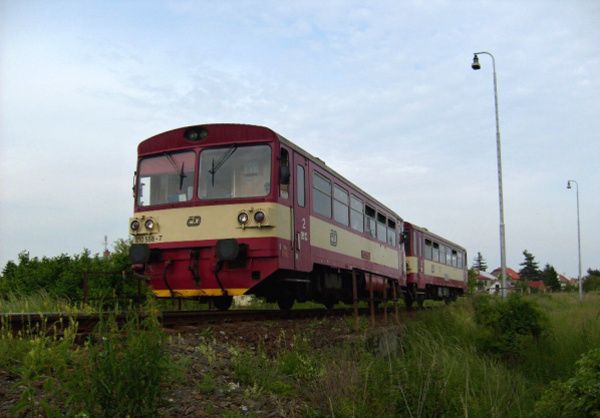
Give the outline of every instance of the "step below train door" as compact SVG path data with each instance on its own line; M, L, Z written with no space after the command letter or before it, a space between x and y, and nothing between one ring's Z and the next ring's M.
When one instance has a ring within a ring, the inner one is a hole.
M308 159L294 151L293 156L293 176L295 188L293 200L294 216L293 224L294 234L294 261L296 270L307 272L312 271L313 265L311 256L310 239L310 204Z

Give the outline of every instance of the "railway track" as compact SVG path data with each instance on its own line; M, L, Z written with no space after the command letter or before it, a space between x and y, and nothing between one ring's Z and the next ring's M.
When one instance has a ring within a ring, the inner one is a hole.
M278 310L246 310L214 311L164 311L159 316L159 320L164 327L171 328L188 325L198 326L230 322L287 320L350 316L354 313L353 308L339 308L330 310L322 309L302 309L286 311ZM49 332L55 330L60 332L73 323L77 323L77 334L89 335L103 317L108 317L110 313L98 314L70 314L58 312L47 312L45 313L12 313L0 314L0 324L14 332L41 331ZM115 315L117 323L124 323L128 317L127 313ZM358 312L361 316L370 315L370 309L361 307ZM393 321L393 312L388 308L388 314ZM380 316L384 315L383 310L379 309L376 313Z

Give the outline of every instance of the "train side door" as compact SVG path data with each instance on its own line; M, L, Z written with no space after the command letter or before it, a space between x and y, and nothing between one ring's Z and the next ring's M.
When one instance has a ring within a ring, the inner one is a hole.
M418 288L425 288L425 273L424 275L425 267L425 254L423 246L424 246L424 236L422 232L414 231L416 246L416 250L415 250L418 255Z
M293 199L294 217L293 223L294 229L294 262L296 270L308 272L312 271L313 265L311 256L310 239L310 192L308 161L304 156L294 152L293 165L293 175L295 187L295 191Z

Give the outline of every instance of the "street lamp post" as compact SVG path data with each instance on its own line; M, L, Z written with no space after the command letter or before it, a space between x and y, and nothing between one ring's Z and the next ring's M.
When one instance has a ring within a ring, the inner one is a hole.
M571 189L571 184L574 183L576 187L577 212L577 225L578 247L578 278L579 296L581 302L583 299L582 275L581 258L581 246L580 233L579 196L578 185L577 181L573 180L568 180L567 185L567 189Z
M496 73L495 58L491 53L483 51L475 53L474 54L472 65L471 64L473 70L479 70L481 67L478 56L480 53L491 57L493 65L493 82L494 90L495 110L496 132L497 160L498 182L499 208L499 218L501 269L502 285L502 297L505 298L507 294L506 281L506 255L505 232L504 214L503 193L502 173L501 152L501 145L499 119L498 106L497 79Z

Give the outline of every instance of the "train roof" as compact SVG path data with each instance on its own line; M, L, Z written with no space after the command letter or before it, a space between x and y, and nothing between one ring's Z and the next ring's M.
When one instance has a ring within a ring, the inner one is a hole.
M418 226L413 223L405 221L404 223L405 227L411 228L419 231L435 239L465 251L466 253L466 249L460 245L453 242L428 230L427 228Z
M210 124L192 125L178 128L155 135L141 142L138 146L138 155L144 155L167 150L175 150L189 148L191 143L184 138L184 133L189 129L197 127L203 127L210 128L212 134L223 138L227 134L227 142L233 142L246 140L277 139L283 144L301 154L312 161L325 171L346 183L354 189L379 206L397 219L402 221L402 218L394 211L386 206L342 175L328 166L325 162L307 151L278 133L267 127L258 125L225 123L214 123Z

